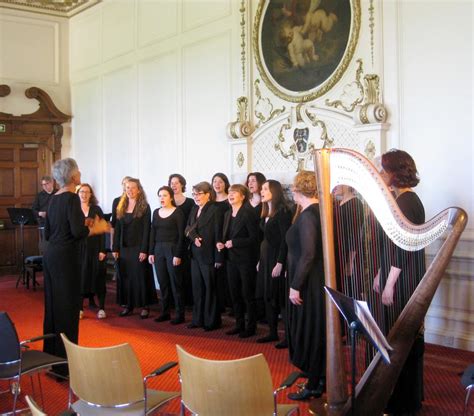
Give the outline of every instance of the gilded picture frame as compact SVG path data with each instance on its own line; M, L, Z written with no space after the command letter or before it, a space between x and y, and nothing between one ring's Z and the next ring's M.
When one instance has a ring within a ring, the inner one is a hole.
M256 63L261 76L267 87L277 96L287 101L297 103L310 102L328 92L341 78L353 57L359 36L361 20L360 0L260 0L256 14L252 39Z

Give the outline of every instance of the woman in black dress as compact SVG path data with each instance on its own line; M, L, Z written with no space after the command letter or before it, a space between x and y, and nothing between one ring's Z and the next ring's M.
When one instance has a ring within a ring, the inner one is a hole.
M86 220L81 208L79 198L75 191L75 187L80 184L81 174L74 159L69 158L56 161L52 168L52 174L60 188L52 198L48 207L45 225L45 237L49 244L43 258L45 305L43 330L45 334L56 334L55 338L44 339L44 351L57 356L66 357L65 349L60 337L60 333L64 333L73 342L78 343L79 321L80 307L82 302L80 289L81 277L81 243L87 236L102 233L108 230L106 221L98 221ZM60 376L65 376L69 373L67 365L61 365L54 368L55 373Z
M89 306L96 307L94 296L97 295L99 303L99 310L96 316L100 319L106 318L105 307L106 283L106 267L105 260L106 256L105 239L104 234L87 237L83 242L81 252L81 293L84 299L89 298ZM104 219L104 215L100 207L91 186L86 183L79 185L77 192L81 201L81 208L85 217L94 220L95 218ZM81 319L83 314L83 302L81 308Z
M183 257L184 247L184 231L185 225L183 212L175 206L172 189L168 186L163 186L158 191L161 208L157 209L153 212L150 236L149 253L151 253L148 257L150 264L154 264L159 283L162 302L162 314L155 319L156 322L162 322L170 320L171 294L174 300L176 315L171 324L179 324L184 322L185 316L182 281L181 262Z
M192 323L188 325L188 328L204 327L207 332L219 328L221 324L221 317L217 302L216 283L216 269L222 266L222 254L216 249L216 244L220 239L222 230L219 209L213 201L215 197L213 189L208 182L201 182L193 186L193 194L196 205L192 210L189 217L185 233L191 244L191 266L193 297L194 301Z
M149 315L149 305L157 302L156 291L151 266L147 261L151 215L151 211L139 179L131 178L126 185L126 190L117 207L117 220L114 234L113 249L113 256L119 263L119 279L118 305L126 305L120 315L122 317L132 314L134 307L142 307L140 317L145 320Z
M314 172L302 171L296 175L292 189L295 202L298 206L296 217L286 236L288 248L288 281L289 285L288 322L288 338L290 359L292 363L306 373L308 380L307 384L299 391L288 395L291 400L303 400L320 397L324 391L325 371L325 351L326 347L325 324L324 280L321 228L317 195L316 178Z
M387 239L384 239L386 246L382 251L386 254L381 260L381 267L374 280L374 290L380 294L383 306L384 321L381 326L385 333L389 331L403 309L425 273L425 259L424 250L413 252L406 252ZM415 162L407 152L394 149L382 155L382 170L381 174L384 180L394 193L397 204L408 220L415 224L423 224L425 220L425 212L422 202L412 189L419 183L418 173ZM421 409L423 397L423 369L424 339L422 327L420 330L398 379L397 383L385 411L394 414L414 413Z
M259 172L250 172L247 176L246 185L250 192L250 196L249 201L250 205L256 210L257 217L260 218L261 214L262 207L261 202L261 196L260 194L263 184L266 180L265 176Z
M277 329L279 312L285 317L288 290L284 274L286 266L287 246L285 239L286 234L291 224L291 214L286 201L281 183L274 180L268 180L263 184L261 192L262 204L262 215L260 221L260 228L263 233L264 238L260 246L260 259L258 265L258 275L259 287L263 288L263 297L265 304L266 316L270 331L268 336L257 339L257 343L265 343L279 340Z
M258 219L254 211L247 203L249 192L245 185L235 184L229 188L229 202L232 208L225 213L224 220L222 239L216 246L218 250L225 252L227 273L236 324L234 328L225 333L229 335L238 334L240 338L247 338L256 334L256 316L255 293L256 280L257 246ZM245 311L247 311L247 323L245 319Z

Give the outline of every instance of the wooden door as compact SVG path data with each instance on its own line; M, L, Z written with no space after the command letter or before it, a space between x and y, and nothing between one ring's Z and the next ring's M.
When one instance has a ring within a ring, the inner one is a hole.
M51 151L43 144L10 144L0 143L0 220L4 222L4 227L0 232L0 273L10 273L21 268L20 255L22 247L22 241L19 226L12 225L7 211L7 207L26 208L31 208L35 196L41 189L41 177L49 172L52 159ZM25 256L38 254L38 227L26 225L24 229L24 252Z

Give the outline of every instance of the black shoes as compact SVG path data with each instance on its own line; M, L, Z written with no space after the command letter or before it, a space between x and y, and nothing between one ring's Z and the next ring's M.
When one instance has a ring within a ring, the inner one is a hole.
M261 338L260 338L255 341L258 343L266 343L270 342L279 341L279 339L278 335L272 334L269 335Z
M325 378L321 378L316 389L312 390L313 389L307 389L306 386L302 387L301 389L294 393L289 393L288 398L292 400L300 400L298 401L307 400L313 398L317 398L321 397L324 392L326 391L326 387Z
M170 314L162 314L160 315L156 318L153 320L156 322L164 322L170 320Z
M143 308L140 314L140 318L143 319L147 319L149 316L149 312L148 308L144 308L144 310Z
M226 335L235 335L239 334L244 331L240 328L236 327L232 329L225 332Z
M288 348L288 343L286 339L284 339L284 340L276 344L275 343L275 348L278 349L284 349Z
M219 324L211 326L204 326L204 331L209 332L220 328L222 326Z
M248 338L254 336L256 334L256 330L254 329L248 329L241 331L239 334L239 338Z
M172 325L176 325L181 324L185 322L185 320L183 316L179 316L177 317L170 321L170 322Z
M132 314L133 310L134 309L130 309L126 307L126 308L119 313L119 316L122 317L128 316Z

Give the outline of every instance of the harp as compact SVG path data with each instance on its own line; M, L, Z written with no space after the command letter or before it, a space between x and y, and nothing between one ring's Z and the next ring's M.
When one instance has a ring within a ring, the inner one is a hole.
M394 350L390 356L391 364L385 364L378 352L372 360L357 384L355 392L357 406L355 410L357 415L378 415L382 414L427 311L433 297L458 241L467 223L467 214L461 208L449 208L443 211L422 225L414 225L405 218L382 178L371 162L357 152L346 149L319 149L314 154L319 196L323 243L325 275L325 285L336 289L336 271L333 217L333 205L331 192L336 185L347 185L355 189L367 202L385 232L395 245L407 251L419 251L446 233L446 237L432 262L390 331L387 338ZM351 402L348 398L347 383L339 313L327 298L326 302L327 348L327 396L326 413L332 415L352 415Z

